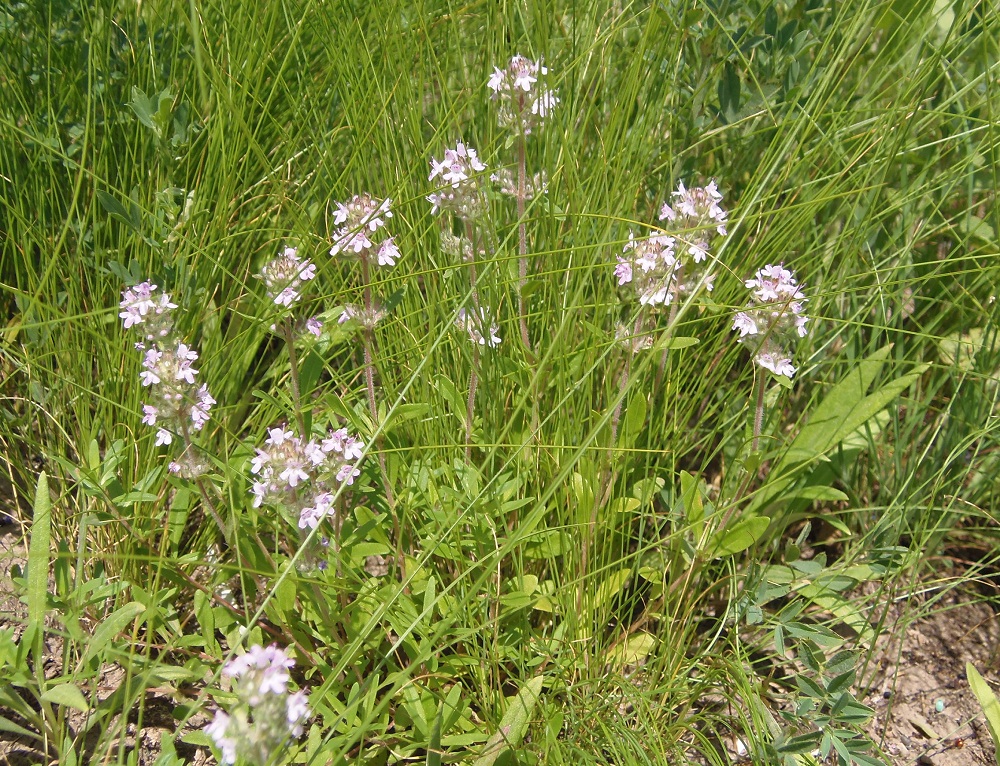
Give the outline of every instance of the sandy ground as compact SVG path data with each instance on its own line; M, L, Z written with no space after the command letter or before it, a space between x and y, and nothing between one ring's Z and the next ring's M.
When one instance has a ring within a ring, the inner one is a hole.
M873 691L863 700L878 713L868 731L894 765L919 763L923 766L969 766L996 763L993 743L979 704L966 681L966 663L971 661L995 690L999 688L1000 621L989 605L955 594L938 606L934 613L909 625L878 642L875 672L867 687Z

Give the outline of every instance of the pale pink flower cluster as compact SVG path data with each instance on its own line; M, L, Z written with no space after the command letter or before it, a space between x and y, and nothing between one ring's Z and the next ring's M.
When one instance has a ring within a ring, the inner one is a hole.
M386 313L378 303L373 302L370 309L354 304L345 304L337 323L342 325L355 320L362 329L370 330L377 326L386 316Z
M456 313L455 326L466 333L473 344L493 348L497 347L501 342L498 325L493 321L485 308L480 308L478 312L466 311L463 307Z
M201 459L196 451L189 449L184 452L178 459L169 463L168 468L169 472L182 478L189 479L194 479L205 474L209 471L210 467L207 462Z
M431 158L429 180L440 179L442 187L425 198L432 203L432 215L441 210L450 210L463 219L470 220L477 218L485 209L485 201L479 185L479 175L488 168L478 157L476 151L459 141L454 149L446 149L442 160Z
M301 298L300 290L302 283L313 279L316 273L315 266L310 260L300 260L295 247L286 247L281 254L264 265L260 274L256 276L264 282L267 294L277 306L290 307Z
M136 342L136 348L144 352L140 380L142 386L149 389L150 401L142 405L142 423L158 428L155 440L157 446L172 443L175 432L185 433L189 430L200 431L210 418L210 409L216 402L204 384L198 386L195 379L198 372L192 364L198 359L198 353L186 343L174 337L172 319L169 313L176 307L165 292L156 297L157 286L147 281L123 291L120 316L125 327L142 333L145 341Z
M632 354L637 354L652 347L654 343L654 339L653 335L647 332L638 331L634 328L624 323L616 323L615 332L615 338L617 343L627 351Z
M718 236L726 236L727 212L719 205L723 197L714 180L709 185L687 189L681 181L676 192L672 192L673 204L663 203L659 218L664 228L675 240L675 256L680 265L674 288L674 297L678 298L686 294L694 294L703 289L711 291L714 285L714 276L709 259L713 240Z
M515 197L519 196L517 180L513 172L506 167L490 176L491 181L496 184L500 193L507 196ZM543 170L526 179L524 194L526 199L533 198L548 193L548 180L547 173Z
M490 97L499 103L498 121L501 126L529 134L549 117L559 102L558 96L541 81L548 73L548 69L539 61L533 61L521 55L515 55L503 70L496 66L486 85L491 92Z
M806 325L808 319L804 312L805 296L791 271L779 265L768 265L757 271L755 277L745 281L746 287L752 291L750 300L746 307L735 315L732 328L740 333L739 342L750 345L754 350L754 361L777 375L791 378L795 371L788 348L791 343L807 334Z
M473 246L471 241L463 236L458 236L443 230L440 234L440 241L442 252L447 255L464 262L470 262L474 260L473 255ZM481 249L481 253L485 254Z
M154 341L169 336L173 331L171 311L178 307L171 302L170 295L166 293L154 296L158 286L145 281L123 291L123 298L120 304L121 311L119 315L123 320L124 328L129 329L140 324L144 326L141 331L147 341Z
M204 728L221 754L222 764L234 764L239 760L262 766L291 739L300 737L304 731L304 724L310 716L307 693L303 691L288 694L289 670L296 663L281 649L273 645L268 647L254 646L245 654L234 658L224 666L222 674L234 680L237 702L230 712L217 711L214 720Z
M628 284L635 290L642 305L656 306L669 304L676 296L675 275L680 266L680 261L675 254L675 238L670 236L661 234L653 234L648 237L636 239L630 231L628 241L624 247L623 254L617 256L617 263L614 273L620 286Z
M299 529L315 529L328 514L332 513L336 489L341 485L352 485L360 471L357 465L365 445L344 428L329 431L325 439L305 442L291 431L281 427L270 428L263 449L259 448L251 463L251 472L255 477L251 491L254 496L253 505L258 508L265 502L276 504L297 515Z
M339 227L333 233L333 245L330 251L331 256L344 255L371 260L373 249L375 262L381 266L394 266L401 253L390 235L381 240L377 233L385 234L384 228L386 220L393 217L390 199L382 200L375 199L368 194L356 195L345 203L337 202L334 217L334 224Z
M716 234L726 236L727 232L726 227L727 213L719 204L723 196L718 190L715 180L706 186L687 189L681 181L677 191L673 192L674 204L664 203L658 220L665 220L677 225L676 231L686 234L685 240L696 263L704 260L708 252L708 240Z
M307 332L316 337L321 336L323 324L317 317L313 317L306 319L305 328Z

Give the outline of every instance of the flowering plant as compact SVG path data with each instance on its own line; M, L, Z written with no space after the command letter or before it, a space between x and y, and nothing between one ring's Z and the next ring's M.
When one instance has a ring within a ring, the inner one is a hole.
M205 384L197 386L195 377L199 371L192 366L199 354L186 343L175 336L171 311L177 307L166 292L155 295L158 287L147 280L123 291L120 316L126 329L138 328L145 340L135 343L136 349L144 351L142 369L139 376L141 385L149 390L150 400L142 405L142 423L158 428L155 441L156 446L171 444L176 433L184 435L186 441L191 430L200 431L209 420L211 407L216 403Z
M223 667L222 675L234 680L237 702L229 713L219 710L205 731L221 753L222 764L235 764L239 758L260 765L268 763L274 753L290 739L303 735L305 721L309 719L308 695L303 691L288 694L289 670L296 663L281 649L273 645L268 647L252 646L248 652L231 660Z
M806 335L806 325L808 318L803 312L806 299L792 272L780 264L767 266L757 271L755 277L746 281L745 286L752 291L750 300L746 307L735 315L732 328L740 333L739 342L750 345L753 349L755 362L777 375L791 378L796 371L791 362L790 343Z
M368 194L356 195L349 201L335 203L337 208L334 214L334 222L337 227L332 236L333 244L330 251L330 256L347 255L370 260L370 251L374 250L375 259L379 266L394 266L401 254L391 235L380 240L374 235L384 228L386 220L393 217L390 199L378 200Z
M251 471L256 477L251 490L254 497L253 505L258 508L266 501L298 514L298 527L315 529L324 518L333 512L336 492L340 485L352 485L360 470L357 466L365 444L345 429L330 430L325 439L304 441L291 431L281 427L270 428L263 448L258 448L256 456L251 460Z
M432 205L432 215L440 210L450 210L463 219L471 220L480 216L485 208L485 203L479 187L478 175L486 170L487 166L479 159L476 151L462 142L457 142L455 149L447 148L441 161L432 157L430 161L431 169L428 180L433 181L439 178L443 184L441 188L429 194L426 198Z
M526 135L546 120L560 101L555 91L545 86L540 80L548 74L548 69L539 61L534 61L520 55L514 55L503 70L496 66L486 85L492 91L491 98L499 103L498 123L502 126L516 129Z

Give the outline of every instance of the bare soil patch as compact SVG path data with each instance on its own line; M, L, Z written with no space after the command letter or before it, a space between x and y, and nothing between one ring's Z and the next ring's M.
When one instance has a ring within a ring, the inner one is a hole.
M971 662L995 689L999 688L998 655L1000 648L1000 621L990 606L971 597L956 595L950 597L931 614L905 625L897 623L896 629L879 641L875 655L876 671L869 684L870 693L864 701L877 711L868 733L880 744L891 762L899 766L917 763L923 766L978 766L995 763L993 743L979 704L972 692L966 678L966 663Z

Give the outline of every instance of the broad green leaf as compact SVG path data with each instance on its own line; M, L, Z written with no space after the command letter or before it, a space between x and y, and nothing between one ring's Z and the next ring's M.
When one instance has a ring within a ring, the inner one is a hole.
M804 486L806 487L794 488L787 493L783 495L783 500L789 500L793 499L811 501L842 502L849 499L845 493L832 487L824 486Z
M67 707L86 712L90 709L89 704L80 690L75 684L69 683L60 683L46 690L41 696L42 700L61 706Z
M134 230L138 230L138 222L134 221L130 211L113 196L102 190L97 190L96 195L101 205L110 216L120 221Z
M425 759L426 766L440 766L442 760L441 739L442 721L444 713L444 703L440 703L431 730L428 742L426 760Z
M750 547L760 539L766 531L770 522L767 517L750 517L740 521L728 529L722 530L716 535L716 540L711 549L713 558L718 558L738 553Z
M639 499L632 497L626 497L624 498L616 498L611 504L612 510L616 513L628 513L637 510L642 505Z
M587 516L593 507L594 499L594 494L589 482L582 474L575 472L572 477L572 485L576 501L582 516Z
M646 395L639 390L632 398L628 405L624 419L624 427L621 434L621 444L626 447L630 447L634 443L638 436L642 432L647 410Z
M141 603L134 601L119 608L102 622L91 639L82 658L82 663L85 664L95 657L99 656L106 646L132 622L137 616L145 611L146 607Z
M698 484L698 479L685 471L681 471L680 477L681 485L681 496L687 521L691 524L696 525L704 518L704 508ZM698 535L698 530L696 530L696 538Z
M595 592L591 593L585 598L584 603L592 609L596 609L608 605L611 601L622 589L628 581L630 576L630 570L626 569L620 569L608 574L600 583Z
M810 415L806 424L795 438L786 453L777 461L771 472L773 479L757 493L751 506L752 510L758 510L785 496L796 480L797 470L818 460L869 421L877 416L924 372L928 365L919 365L911 372L885 384L869 395L865 393L881 372L890 349L888 345L862 361L839 383L828 394Z
M537 676L526 683L511 701L498 730L487 742L482 753L474 762L474 766L492 766L501 754L519 745L527 730L532 714L540 695L544 680L542 676Z
M972 690L983 710L994 743L995 751L994 755L996 763L1000 764L1000 702L995 694L972 663L967 663L966 668L967 677Z
M670 336L668 335L656 342L653 347L652 351L680 350L700 343L699 338L686 336Z
M9 720L0 714L0 731L3 731L30 739L38 740L39 742L43 741L42 736Z
M466 415L466 402L464 396L459 393L454 383L449 379L443 375L436 378L436 389L451 406L452 413L464 423Z
M967 332L956 332L942 338L938 342L939 355L946 364L963 372L971 371L974 367L976 355L980 352L984 341L984 328L977 327L971 329Z
M48 593L48 580L51 557L51 500L49 494L47 475L43 470L39 476L33 506L33 515L30 531L26 598L28 609L27 637L23 641L41 648Z
M837 384L810 415L807 423L793 441L787 453L775 467L775 472L789 464L812 458L825 452L875 413L871 413L859 420L851 415L859 410L869 388L880 373L891 348L886 346L862 361ZM854 424L847 429L848 422Z
M23 718L30 721L37 716L36 712L15 690L13 685L8 684L0 688L0 708L5 708L16 713ZM1 717L0 721L4 721Z
M655 648L657 641L652 634L645 632L638 632L629 637L623 644L615 647L609 652L608 661L619 667L638 664Z

